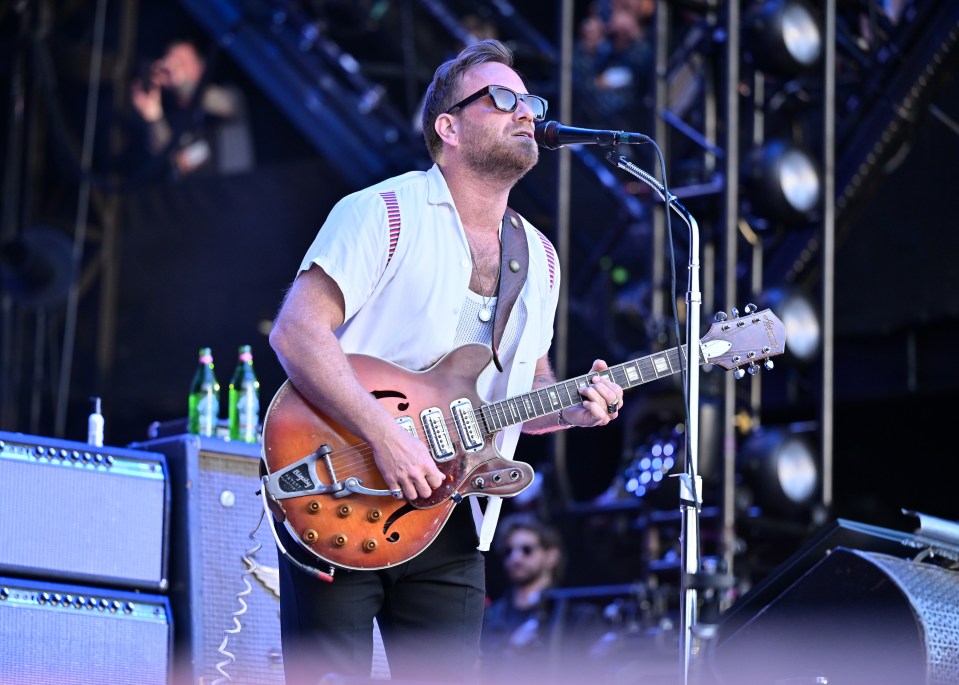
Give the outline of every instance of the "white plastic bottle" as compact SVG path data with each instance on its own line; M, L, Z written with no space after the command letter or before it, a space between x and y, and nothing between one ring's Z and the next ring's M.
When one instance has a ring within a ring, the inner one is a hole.
M103 447L104 431L104 418L101 412L101 398L94 396L91 400L93 404L93 410L88 419L88 431L87 440L88 444L98 447Z

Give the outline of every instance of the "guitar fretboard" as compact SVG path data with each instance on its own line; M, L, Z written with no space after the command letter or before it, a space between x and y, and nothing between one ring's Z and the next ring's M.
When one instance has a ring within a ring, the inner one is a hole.
M488 435L509 426L560 411L578 404L583 399L577 389L589 386L594 376L605 375L625 389L631 388L681 372L680 348L685 356L687 346L653 354L611 367L606 371L592 373L570 379L511 398L481 406L480 412Z

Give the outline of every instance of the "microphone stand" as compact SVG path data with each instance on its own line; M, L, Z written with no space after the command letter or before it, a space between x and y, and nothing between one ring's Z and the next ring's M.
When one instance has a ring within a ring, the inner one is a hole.
M692 655L694 630L698 616L698 589L696 579L701 561L699 516L702 505L701 479L698 470L699 422L699 353L701 296L699 278L699 233L697 221L682 204L657 179L622 156L617 157L614 149L605 154L608 161L644 182L659 194L669 208L673 209L686 223L690 231L688 292L686 296L687 316L686 400L687 404L686 458L684 472L679 476L681 533L680 663L682 683L688 683ZM689 356L693 356L693 363L689 364Z

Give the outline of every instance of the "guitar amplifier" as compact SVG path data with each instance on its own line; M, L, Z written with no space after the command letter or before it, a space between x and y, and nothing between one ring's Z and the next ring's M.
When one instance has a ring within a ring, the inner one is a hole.
M112 447L93 447L89 444L0 431L0 480L5 486L0 502L0 574L110 587L165 592L167 585L167 535L169 504L166 459L162 454Z
M281 650L279 614L279 587L275 545L267 520L255 532L263 507L258 495L260 446L190 435L175 435L129 446L166 455L172 488L170 593L175 619L174 667L178 676L177 683L208 683L223 677L218 664L233 682L263 685L284 683ZM241 627L236 629L234 614Z
M0 681L20 685L112 685L116 683L135 682L141 685L168 685L171 660L172 637L170 605L165 596L0 576Z

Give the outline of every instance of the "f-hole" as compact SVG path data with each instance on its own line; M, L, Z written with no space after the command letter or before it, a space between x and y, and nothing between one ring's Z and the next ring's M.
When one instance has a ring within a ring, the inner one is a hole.
M370 393L375 399L380 400L388 398L396 398L406 400L409 398L403 393L398 391L388 390L375 390ZM406 411L409 406L409 401L397 403L397 409L400 411Z

